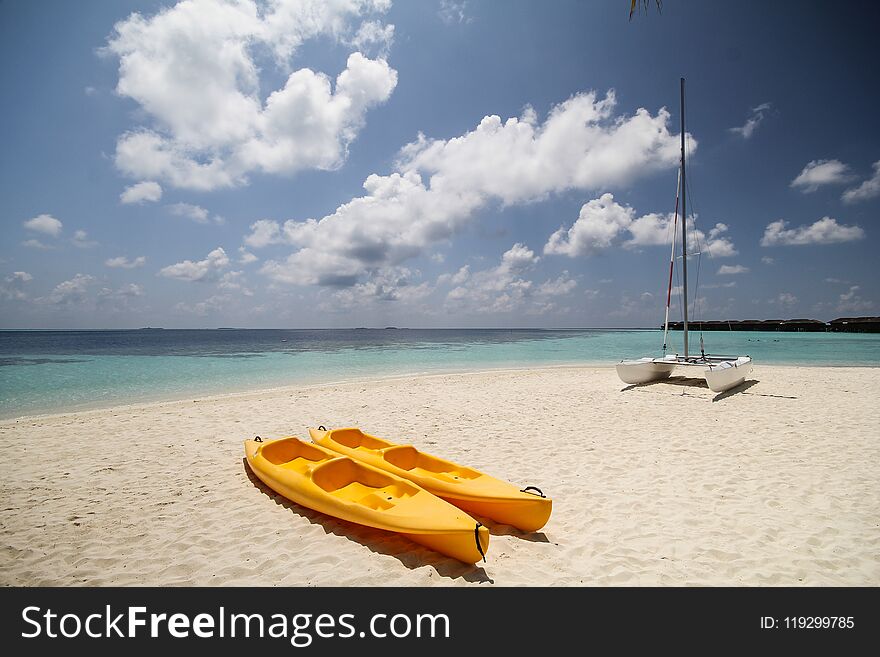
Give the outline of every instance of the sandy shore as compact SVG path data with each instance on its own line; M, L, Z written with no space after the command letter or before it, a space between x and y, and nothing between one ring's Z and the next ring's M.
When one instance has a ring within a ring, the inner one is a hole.
M417 377L286 389L3 421L0 428L3 449L0 578L2 585L855 585L880 586L880 368L757 367L743 389L717 396L701 381L683 380L626 388L611 368L560 368ZM260 484L242 463L244 437L307 436L306 426L352 426L433 452L520 484L539 486L554 499L554 516L541 532L527 536L509 527L493 525L487 564L470 568L392 534L340 522L284 501Z

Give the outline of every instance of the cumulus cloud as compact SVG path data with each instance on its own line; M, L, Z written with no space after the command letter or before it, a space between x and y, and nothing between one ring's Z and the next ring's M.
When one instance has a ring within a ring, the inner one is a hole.
M608 248L619 233L627 229L633 224L635 212L633 208L616 203L612 194L606 193L598 199L593 199L582 206L577 221L567 230L561 228L551 235L543 250L545 254L567 255L571 257L586 255Z
M863 299L858 293L861 287L857 285L852 285L847 292L840 294L836 311L843 313L854 313L870 312L874 311L876 307L874 303Z
M218 276L220 271L229 264L229 259L222 247L218 247L209 253L205 259L195 262L188 260L162 268L159 272L159 276L190 282L215 280Z
M168 211L175 216L187 218L199 224L206 224L210 223L210 212L201 206L180 202L167 206ZM213 219L214 223L221 224L226 222L220 217L215 215Z
M119 136L114 160L119 170L132 178L164 181L175 187L206 190L246 183L248 173L255 171L288 175L307 168L332 169L340 166L363 124L367 110L388 100L396 85L397 75L384 58L371 59L356 51L349 56L345 69L332 81L326 74L306 68L291 71L291 59L303 42L321 35L361 45L390 42L394 30L370 17L385 11L389 3L375 0L299 1L290 0L218 2L207 0L184 0L149 17L136 13L116 24L103 52L119 58L118 94L136 101L150 121ZM260 87L267 83L255 58L259 52L269 52L286 80L263 100Z
M520 309L529 314L539 314L557 309L554 300L569 294L577 287L577 283L566 270L556 278L538 284L528 276L540 259L531 249L520 243L516 243L502 255L498 265L482 270L473 271L467 264L454 273L443 274L437 278L437 286L450 286L446 296L446 307L452 311L466 311L480 313L509 312Z
M137 284L131 283L116 289L105 287L97 291L96 300L98 305L104 307L108 306L116 310L128 309L130 300L144 296L144 292L143 287Z
M254 223L244 243L253 248L284 242L297 248L285 261L267 261L261 270L273 279L294 284L353 285L367 272L381 267L398 265L435 243L446 240L470 220L476 210L493 201L508 205L532 202L563 191L628 185L641 176L678 165L678 140L667 128L669 113L662 108L655 117L642 108L631 116L614 116L615 98L613 91L601 99L593 92L578 94L553 108L543 124L529 107L520 118L485 117L473 131L449 140L430 140L423 135L400 150L396 172L386 176L370 175L363 184L367 194L353 199L319 220L277 222L263 219Z
M770 303L775 304L784 309L789 309L795 305L798 302L798 298L792 294L787 292L779 293L776 298L768 300Z
M238 250L240 254L238 262L244 265L252 263L258 261L258 257L244 248L240 246Z
M63 225L61 221L48 214L41 214L22 223L26 229L53 237L58 237L62 230Z
M220 294L209 297L203 301L191 304L180 302L173 307L178 311L202 317L222 310L230 304L231 300L230 296L225 294Z
M855 224L851 226L838 224L836 220L827 216L809 225L800 226L790 229L785 227L789 224L783 220L778 220L768 224L760 243L762 247L800 245L822 245L854 241L866 237L863 229Z
M0 298L12 300L23 300L27 298L25 290L25 284L33 280L33 276L27 272L21 271L15 271L0 282Z
M520 307L533 289L533 282L523 277L540 259L532 250L517 242L502 255L500 264L492 268L475 272L467 271L466 279L448 292L446 297L447 303L453 307L470 309L479 312L508 312Z
M158 183L150 181L145 181L126 187L124 191L120 194L120 202L124 204L141 204L147 202L156 202L160 200L162 196L162 188Z
M89 286L95 282L94 276L77 273L73 278L59 283L52 291L47 299L49 303L57 305L64 305L81 304L86 301L87 293Z
M771 108L771 103L763 103L751 109L750 115L746 122L743 126L730 128L729 130L745 139L749 139L763 120L765 115Z
M573 257L588 256L611 247L620 242L619 238L628 234L629 238L622 242L622 246L629 249L647 246L668 245L672 235L673 213L663 214L652 213L637 217L634 208L616 203L612 194L606 193L598 199L593 199L582 206L578 218L570 228L562 227L551 235L544 248L544 253ZM734 244L726 234L727 224L717 223L707 234L695 228L693 217L688 217L688 249L692 254L705 248L712 257L729 257L737 254Z
M404 267L395 266L381 268L373 272L367 279L352 286L333 290L326 299L319 304L319 310L334 312L362 308L367 305L389 302L413 303L422 300L434 291L434 286L427 282L416 283L420 272Z
M719 269L717 273L720 275L734 275L746 273L750 272L749 268L741 265L722 265Z
M146 257L142 256L137 257L131 260L124 256L120 256L113 258L107 259L104 264L108 267L113 268L131 269L141 267L146 264Z
M570 278L568 271L564 271L560 276L555 279L546 281L538 286L537 291L538 295L553 297L558 296L562 296L571 292L577 287L577 283L574 279Z
M835 159L823 159L809 162L795 179L789 185L794 188L799 188L803 193L815 192L820 186L832 184L841 184L853 180L847 165Z
M761 259L762 263L769 265L771 265L775 263L775 259L771 257L767 256L763 256Z
M91 248L97 246L98 242L93 240L89 240L88 237L87 232L83 230L76 230L73 237L71 239L71 243L78 248Z
M243 271L231 271L225 273L220 279L217 286L219 289L237 292L244 296L253 296L253 292L247 287Z
M880 161L876 161L873 165L874 172L872 177L864 181L856 187L843 191L842 200L847 203L853 203L866 200L880 196Z
M353 37L349 40L346 43L361 52L367 51L372 48L376 48L382 57L386 57L393 42L395 26L390 24L384 24L380 21L374 20L370 20L362 23Z
M32 248L43 250L50 250L56 247L44 243L37 239L29 239L22 242L22 245L27 247Z

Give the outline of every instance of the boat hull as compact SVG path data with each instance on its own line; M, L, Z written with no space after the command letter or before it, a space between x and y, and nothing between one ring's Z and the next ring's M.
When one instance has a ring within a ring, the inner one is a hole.
M489 532L466 513L409 481L317 445L290 437L274 441L259 442L248 440L244 445L248 465L257 477L273 491L302 506L343 520L401 534L414 541L465 563L474 563L484 558L489 544Z
M733 361L726 361L718 365L711 366L705 370L704 375L708 386L714 392L724 392L733 388L745 382L752 370L752 361L750 357L741 357Z
M473 469L422 452L410 445L399 445L364 433L356 428L342 428L331 430L309 429L311 438L318 444L413 482L460 509L515 527L526 532L536 531L545 525L552 513L552 501L541 494L530 492L529 488L523 489Z
M653 359L645 359L633 361L623 361L617 364L616 369L618 376L624 383L631 384L641 384L665 379L669 377L675 368L675 363L659 362Z

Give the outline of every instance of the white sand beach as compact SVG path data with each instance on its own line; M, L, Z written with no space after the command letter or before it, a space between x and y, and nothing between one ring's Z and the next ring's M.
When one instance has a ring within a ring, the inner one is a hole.
M682 379L636 387L621 385L613 368L567 367L427 376L282 389L2 421L0 431L3 446L0 585L342 585L346 586L521 585L566 586L591 585L880 585L880 368L758 367L745 386L718 396L702 380ZM554 501L554 514L541 532L530 535L486 521L493 535L485 564L466 566L392 534L335 520L279 498L250 474L243 461L243 438L308 437L307 426L352 426L466 464L518 484L540 486Z

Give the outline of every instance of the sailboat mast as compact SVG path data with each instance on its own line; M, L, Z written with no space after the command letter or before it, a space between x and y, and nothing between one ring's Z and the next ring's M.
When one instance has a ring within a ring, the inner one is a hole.
M687 269L687 227L685 149L685 78L680 78L681 136L681 196L682 218L682 278L683 326L684 348L684 357L688 358L688 292Z

